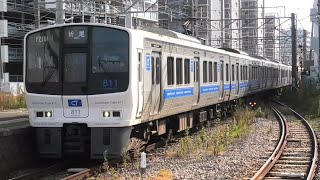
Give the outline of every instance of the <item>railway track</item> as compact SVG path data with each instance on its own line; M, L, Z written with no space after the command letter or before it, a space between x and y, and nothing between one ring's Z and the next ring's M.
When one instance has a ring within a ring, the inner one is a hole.
M266 179L306 179L310 180L314 178L315 174L318 157L317 149L318 147L317 143L317 139L311 127L305 119L291 108L281 103L277 103L277 105L272 108L278 118L280 122L280 137L277 145L271 155L265 163L252 178L253 180Z

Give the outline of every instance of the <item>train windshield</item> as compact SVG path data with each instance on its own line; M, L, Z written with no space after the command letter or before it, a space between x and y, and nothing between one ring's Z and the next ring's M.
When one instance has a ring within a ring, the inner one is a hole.
M26 41L26 90L31 93L59 95L75 95L98 94L122 92L127 90L129 82L129 34L125 31L111 28L95 26L81 26L69 26L54 28L36 32L27 36Z

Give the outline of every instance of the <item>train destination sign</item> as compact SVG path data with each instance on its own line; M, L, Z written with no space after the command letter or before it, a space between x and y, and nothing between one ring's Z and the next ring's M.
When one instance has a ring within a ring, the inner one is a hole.
M71 26L69 27L65 27L64 32L64 39L66 44L83 44L88 42L88 27L84 26Z

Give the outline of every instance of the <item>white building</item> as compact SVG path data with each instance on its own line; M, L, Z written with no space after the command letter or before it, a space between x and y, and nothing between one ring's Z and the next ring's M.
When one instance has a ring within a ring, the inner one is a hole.
M242 50L246 52L251 55L258 55L263 56L263 15L263 1L261 0L241 0L241 8L242 30L242 47L241 45Z
M280 54L280 34L278 30L279 29L280 20L277 16L276 14L266 14L265 18L264 31L264 57L265 57L271 60L279 62L280 60L279 56Z
M159 27L162 28L171 30L182 33L186 33L188 34L205 40L207 45L210 45L216 47L221 47L221 38L224 33L221 33L222 25L221 21L222 19L222 13L221 9L223 4L221 0L200 0L196 1L192 0L187 0L183 1L179 0L166 0L164 1L159 1Z
M319 77L319 23L318 8L317 6L318 0L314 0L313 8L311 8L310 13L310 21L311 19L313 30L312 28L311 44L311 48L314 52L314 66L310 67L310 75L313 77Z
M291 30L282 30L281 33L281 39L280 43L281 47L280 55L281 59L280 60L285 63L290 63L291 65L292 59L292 39L291 34L292 34ZM298 66L301 60L302 62L303 56L303 31L305 30L301 29L297 29L297 54L297 64ZM311 56L311 60L315 59L314 58L314 54L313 52L310 57L310 48L311 44L310 34L311 33L307 32L306 43L306 62L309 64L311 64L307 61L309 61Z
M236 49L240 49L241 43L241 32L240 13L240 4L241 6L240 0L224 0L224 23L223 27L224 35L223 47L226 47Z

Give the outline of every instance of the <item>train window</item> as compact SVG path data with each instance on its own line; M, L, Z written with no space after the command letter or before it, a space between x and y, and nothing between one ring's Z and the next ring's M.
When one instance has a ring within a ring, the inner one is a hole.
M213 75L212 77L213 73L213 66L212 62L209 62L209 82L213 82Z
M139 73L138 71L139 75L138 73L139 82L142 82L142 63L141 62L142 58L142 54L140 51L138 54L139 67L138 68Z
M242 69L243 73L243 80L245 80L245 66L242 66L243 71Z
M174 58L172 57L168 57L167 60L167 77L168 83L166 84L170 85L174 85L175 81L174 83Z
M218 80L217 74L218 76L217 67L217 62L214 62L214 75L213 79L214 77L214 82L217 82Z
M179 85L183 84L183 77L182 72L183 74L182 69L183 71L182 66L182 58L176 58L176 79L177 85Z
M235 76L234 69L234 65L232 65L232 73L231 71L232 75L232 81L235 81Z
M160 78L161 80L160 75L160 70L161 72L160 63L160 58L158 57L156 57L156 84L160 84Z
M229 64L226 64L226 81L229 81Z
M152 84L155 84L154 71L155 71L154 64L154 58L152 55L151 60L151 72L152 76L151 74Z
M86 72L87 63L87 54L85 53L66 53L64 56L64 81L67 82L84 82L87 80L86 75L87 74L83 72Z
M236 69L236 80L239 81L239 64L237 64Z
M184 84L190 84L190 59L184 59Z
M240 79L242 82L243 78L243 67L242 69L243 66L241 64L240 69L240 75L241 79Z
M253 78L253 68L250 64L249 66L249 80L252 80Z
M203 83L207 83L207 78L208 72L207 65L207 61L203 61Z
M248 66L245 66L245 79L248 80Z
M199 70L199 59L200 58L196 57L194 63L194 82L199 82L200 71Z

